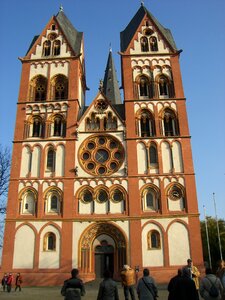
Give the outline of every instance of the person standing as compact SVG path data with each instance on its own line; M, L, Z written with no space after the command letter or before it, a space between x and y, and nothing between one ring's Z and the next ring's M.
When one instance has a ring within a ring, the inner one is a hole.
M220 260L219 262L219 266L217 270L217 273L216 274L218 278L219 278L221 282L223 287L223 291L222 300L225 300L225 264L224 260Z
M111 274L109 270L105 270L104 275L104 280L100 283L99 288L97 299L98 300L119 300L118 290L117 285L115 281L111 279Z
M7 292L10 293L11 291L13 279L13 277L12 273L9 273L8 277L7 278Z
M129 300L129 294L130 292L131 299L134 300L135 300L134 288L135 282L135 273L133 269L128 265L124 265L123 268L123 270L121 272L122 284L124 292L125 300Z
M9 274L5 273L2 279L2 280L1 284L2 282L3 291L5 291L7 286L7 281L8 275Z
M178 269L178 271L177 275L172 278L171 279L168 285L168 290L169 294L168 296L168 300L176 300L174 296L174 294L176 286L177 281L179 280L182 275L182 270L180 269Z
M200 273L197 267L193 265L192 259L189 258L187 261L187 266L186 266L189 270L190 274L190 278L194 281L197 292L199 292L199 281Z
M222 299L223 289L221 282L213 273L211 268L206 268L206 272L205 270L206 275L202 280L200 284L200 295L206 300L220 300ZM214 293L217 293L218 295L213 297L212 292L213 292L211 288L213 287L214 291Z
M139 300L155 300L158 296L158 291L155 282L153 278L149 276L150 273L148 269L146 267L143 271L143 277L139 279L137 286L137 292Z
M186 267L182 269L182 276L177 280L176 285L174 291L174 299L179 300L197 300L199 299L198 292L196 289L194 281L190 278L190 270Z
M61 295L65 297L64 300L81 300L81 296L84 296L85 294L85 290L84 285L82 280L78 278L79 271L77 270L79 269L72 269L71 274L72 277L69 279L64 281L63 287L62 287L61 291Z
M15 291L16 291L18 287L20 292L21 291L22 277L20 273L17 273L16 280L16 284Z

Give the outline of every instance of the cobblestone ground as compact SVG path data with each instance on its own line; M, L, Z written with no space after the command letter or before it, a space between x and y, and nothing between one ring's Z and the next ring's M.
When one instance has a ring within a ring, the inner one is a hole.
M61 287L24 287L20 293L19 291L15 292L13 288L11 292L12 293L3 292L1 288L0 293L0 299L3 300L19 299L24 300L56 300L60 299L63 300L63 298L60 294L60 291ZM98 291L98 284L94 283L89 283L85 285L86 291L86 295L81 299L84 300L96 300ZM159 292L159 300L167 300L168 294L165 288L164 287L160 287ZM124 300L123 290L122 289L119 283L118 285L120 300Z

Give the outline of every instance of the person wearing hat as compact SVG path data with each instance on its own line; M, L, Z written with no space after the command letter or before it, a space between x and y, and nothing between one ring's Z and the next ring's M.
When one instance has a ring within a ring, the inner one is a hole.
M134 269L133 269L128 265L124 265L122 270L121 273L122 284L124 291L125 300L129 300L129 294L130 292L131 299L134 300L135 300L134 288L135 282L135 273Z

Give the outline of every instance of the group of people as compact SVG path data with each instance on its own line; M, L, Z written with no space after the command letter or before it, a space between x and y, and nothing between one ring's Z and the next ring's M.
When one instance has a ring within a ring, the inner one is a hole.
M81 300L81 296L85 295L85 289L82 280L78 278L78 269L73 269L71 273L72 277L64 282L64 284L61 290L61 294L65 297L64 300ZM148 269L143 269L143 277L138 281L136 289L138 296L139 300L155 300L158 296L158 291L154 279L150 277L150 273ZM100 283L97 298L97 300L119 300L119 297L117 284L112 278L112 273L108 270L104 270L104 280ZM135 293L135 271L128 265L124 265L121 273L122 285L123 287L125 300L129 300L129 293L132 300L136 300Z
M204 300L225 300L225 262L222 260L215 276L210 268L206 268L206 276L200 280L200 272L193 264L191 259L187 259L187 265L180 269L178 269L177 275L171 279L168 285L168 291L169 293L168 300L199 300L199 293ZM136 285L135 275L135 271L128 265L124 265L121 274L121 278L125 300L129 300L129 294L132 300L136 300L135 285L137 294L139 300L156 300L158 297L158 292L156 284L154 280L150 275L150 271L146 267L143 271L143 276L138 281ZM64 282L61 292L62 295L65 296L64 300L81 300L81 296L85 295L85 290L83 282L78 276L78 269L73 269L71 273L72 277ZM100 283L97 298L97 300L119 300L119 296L117 284L112 278L112 275L109 270L105 270L103 281Z
M12 273L5 273L2 279L1 285L2 284L3 291L7 291L9 293L11 292L14 278ZM20 292L21 291L22 277L20 273L17 273L15 280L15 290L16 292L18 288Z
M200 274L199 270L193 264L191 259L187 259L187 265L182 269L178 269L177 275L170 280L168 287L169 295L168 300L175 300L179 299L186 300L199 300L199 293L203 299L208 300L225 300L225 266L224 261L221 261L219 268L217 272L217 276L213 274L212 269L207 267L205 271L206 276L199 281Z

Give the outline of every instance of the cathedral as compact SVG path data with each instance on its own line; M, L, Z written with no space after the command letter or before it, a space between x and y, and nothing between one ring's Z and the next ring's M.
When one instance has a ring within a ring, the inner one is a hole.
M203 263L199 216L189 128L179 61L181 51L177 47L170 30L164 27L142 3L134 16L120 35L121 83L119 87L112 53L110 49L103 79L96 88L96 95L86 106L87 81L85 71L85 47L82 32L77 31L62 9L52 17L39 36L34 37L25 56L19 58L22 65L20 88L18 97L10 181L1 272L21 272L25 285L60 285L73 268L78 268L81 277L85 282L101 278L105 269L110 269L114 279L119 280L122 266L128 264L135 269L137 277L142 275L143 268L149 268L157 283L166 283L191 256L195 265L201 268Z

